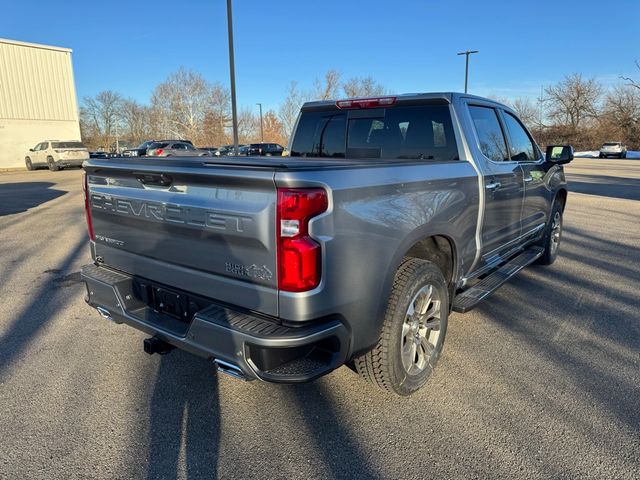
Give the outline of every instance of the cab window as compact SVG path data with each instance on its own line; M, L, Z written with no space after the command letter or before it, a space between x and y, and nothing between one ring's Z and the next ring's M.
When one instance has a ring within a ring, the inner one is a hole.
M536 150L531 139L526 131L517 118L508 112L504 112L504 118L510 142L509 141L510 153L510 159L516 161L533 161L537 160Z
M506 142L498 118L496 109L489 107L471 105L469 109L477 136L479 141L479 146L483 154L492 161L501 161L508 160Z

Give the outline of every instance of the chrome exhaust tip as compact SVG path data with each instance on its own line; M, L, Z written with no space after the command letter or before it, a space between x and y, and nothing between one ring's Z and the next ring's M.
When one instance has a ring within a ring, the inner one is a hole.
M237 379L245 381L249 380L239 367L224 361L217 359L213 359L213 362L217 369L217 371L225 374Z
M110 311L105 308L99 306L95 308L101 316L105 319L112 322L117 323L122 323L117 321L116 321L111 314Z

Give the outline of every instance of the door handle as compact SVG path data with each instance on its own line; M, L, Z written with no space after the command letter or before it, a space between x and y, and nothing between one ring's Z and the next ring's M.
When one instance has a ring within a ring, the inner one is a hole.
M531 182L533 179L533 177L529 176L524 178L524 182L527 183Z
M493 191L494 191L501 187L501 183L499 182L491 182L487 184L486 185L486 189Z
M145 185L153 185L167 187L171 185L173 180L171 176L164 174L148 174L144 172L133 172L133 174L137 179L140 182Z

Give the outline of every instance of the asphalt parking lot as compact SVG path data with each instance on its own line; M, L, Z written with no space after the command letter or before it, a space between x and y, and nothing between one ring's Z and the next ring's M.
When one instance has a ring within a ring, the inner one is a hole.
M471 314L451 316L444 355L426 389L407 399L382 394L345 367L310 385L284 386L234 380L215 373L209 362L178 351L164 357L146 355L142 350L143 334L125 326L110 324L85 305L78 269L90 260L85 229L80 170L0 173L0 479L132 478L555 478L640 479L640 176L640 160L577 159L567 168L570 190L560 259L551 267L529 267Z

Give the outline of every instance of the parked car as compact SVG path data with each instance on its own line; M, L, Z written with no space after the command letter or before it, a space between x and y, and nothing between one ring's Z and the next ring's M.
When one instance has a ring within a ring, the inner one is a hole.
M198 147L202 150L205 150L209 152L209 155L214 156L220 156L216 154L219 150L219 148L218 147Z
M180 141L168 142L155 142L149 145L147 152L147 156L160 156L164 157L173 156L179 156L183 157L188 156L210 156L209 152L206 150L196 148L190 143Z
M237 155L246 156L248 155L249 150L249 146L247 145L239 145ZM233 153L233 148L229 154L232 155Z
M217 152L213 155L218 156L234 156L234 145L223 145L217 149ZM246 155L247 149L248 151L248 146L243 144L238 144L238 155Z
M68 141L48 140L37 144L34 148L30 149L25 158L25 165L28 170L33 170L42 167L47 167L52 171L56 171L62 168L69 167L80 167L85 160L89 159L89 153L87 148L79 141Z
M435 93L304 103L293 137L290 158L250 157L239 166L236 158L220 158L207 163L188 161L168 169L163 162L131 159L125 163L93 159L85 164L85 202L93 263L82 268L88 302L102 317L117 323L125 323L151 335L143 343L146 353L169 353L175 346L211 360L219 371L240 378L285 383L307 382L349 363L363 378L388 391L407 396L425 384L442 353L450 311L467 313L521 269L535 262L548 266L559 254L567 192L563 165L574 159L571 146L549 146L545 157L513 109L489 99L454 93ZM522 301L543 302L531 288Z
M132 149L126 149L122 151L122 156L127 157L142 156L146 156L148 150L153 143L159 143L180 142L189 144L193 146L192 142L189 140L149 140L144 142L137 147Z
M284 149L281 145L274 143L253 143L248 145L247 155L266 156L282 156Z
M621 142L608 142L603 144L600 150L599 155L600 158L607 158L610 156L615 156L619 158L626 158L627 152L627 148L625 144Z

